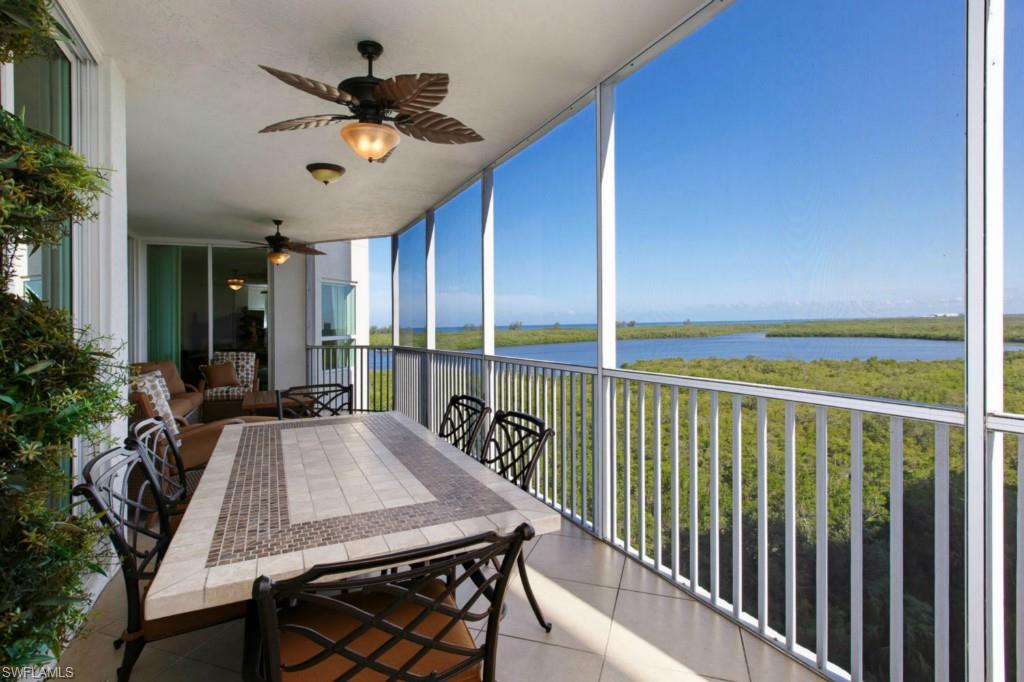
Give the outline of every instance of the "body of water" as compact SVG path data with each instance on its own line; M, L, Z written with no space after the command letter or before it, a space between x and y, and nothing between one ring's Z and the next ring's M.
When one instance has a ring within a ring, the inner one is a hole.
M767 359L813 360L820 359L866 359L872 357L897 360L936 360L963 359L964 343L957 341L946 341L865 337L769 337L762 333L743 333L710 337L618 340L617 345L617 360L619 365L640 360L672 358L741 358L752 356ZM497 348L498 354L529 359L594 366L597 360L596 342L582 342L504 347ZM1024 350L1024 344L1006 344L1006 350Z

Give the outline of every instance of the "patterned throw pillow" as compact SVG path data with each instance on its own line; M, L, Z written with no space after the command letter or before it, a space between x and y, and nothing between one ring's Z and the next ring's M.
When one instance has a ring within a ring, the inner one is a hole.
M228 352L218 351L213 354L211 364L229 363L233 366L240 386L244 392L252 390L253 381L255 376L256 354L252 352Z
M171 433L178 434L179 430L166 396L169 396L166 383L160 371L156 370L138 375L133 381L132 390L146 395L157 416L161 417Z

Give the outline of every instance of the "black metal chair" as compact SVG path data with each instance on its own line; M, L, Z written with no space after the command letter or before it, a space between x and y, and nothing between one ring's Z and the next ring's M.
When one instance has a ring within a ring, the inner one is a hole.
M144 454L150 456L153 469L158 477L165 496L172 505L172 513L183 510L197 487L205 467L197 467L187 469L182 458L177 440L167 427L162 418L157 417L143 420L132 426L131 433L125 442L127 447L141 447Z
M491 421L480 456L481 463L493 468L502 476L527 492L539 459L549 441L554 435L554 431L546 427L544 422L530 415L519 412L498 410ZM538 621L545 630L550 632L552 625L545 619L530 585L524 559L521 554L518 559L518 566L526 595Z
M449 401L437 434L467 454L472 454L473 448L485 419L490 410L481 399L468 395L454 395Z
M277 392L278 419L316 417L328 415L335 416L344 412L353 413L353 395L352 386L335 383L327 383L291 387Z
M534 536L532 527L524 523L508 536L491 532L419 549L371 558L316 566L297 577L277 582L264 575L255 581L252 594L260 626L249 628L244 659L246 679L277 682L281 680L378 679L413 681L454 680L494 681L500 614L508 582L524 542ZM488 573L462 605L455 601L456 590L475 575L484 573ZM484 641L478 645L466 623L485 623Z
M245 616L245 603L234 604L153 620L146 619L143 607L146 592L164 557L172 537L171 518L173 501L164 494L163 480L155 470L148 454L141 447L123 448L107 450L88 463L83 472L84 482L74 487L73 493L86 499L108 530L111 541L119 557L126 588L127 615L125 632L113 643L115 648L125 647L121 666L117 672L118 682L127 682L134 666L146 643L200 629Z

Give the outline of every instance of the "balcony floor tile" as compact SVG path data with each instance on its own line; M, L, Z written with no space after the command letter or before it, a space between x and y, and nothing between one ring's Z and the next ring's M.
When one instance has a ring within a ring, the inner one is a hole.
M546 616L555 626L549 635L536 623L517 575L510 586L498 650L498 677L502 682L560 680L620 682L625 681L716 680L730 682L808 682L822 678L724 617L586 533L564 522L561 532L537 537L526 550L530 581ZM132 676L133 682L190 682L201 679L240 680L243 628L238 621L146 646ZM117 574L97 601L86 629L66 650L60 665L75 666L76 680L99 682L114 679L122 654L111 646L124 625L124 581Z

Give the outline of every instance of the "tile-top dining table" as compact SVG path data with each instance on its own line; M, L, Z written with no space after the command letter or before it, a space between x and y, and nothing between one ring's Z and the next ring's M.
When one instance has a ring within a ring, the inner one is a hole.
M276 579L290 578L317 564L357 559L423 547L490 530L509 532L523 522L530 523L538 535L559 530L561 515L404 415L393 412L229 425L225 427L144 601L147 621L249 599L254 580L263 574Z

